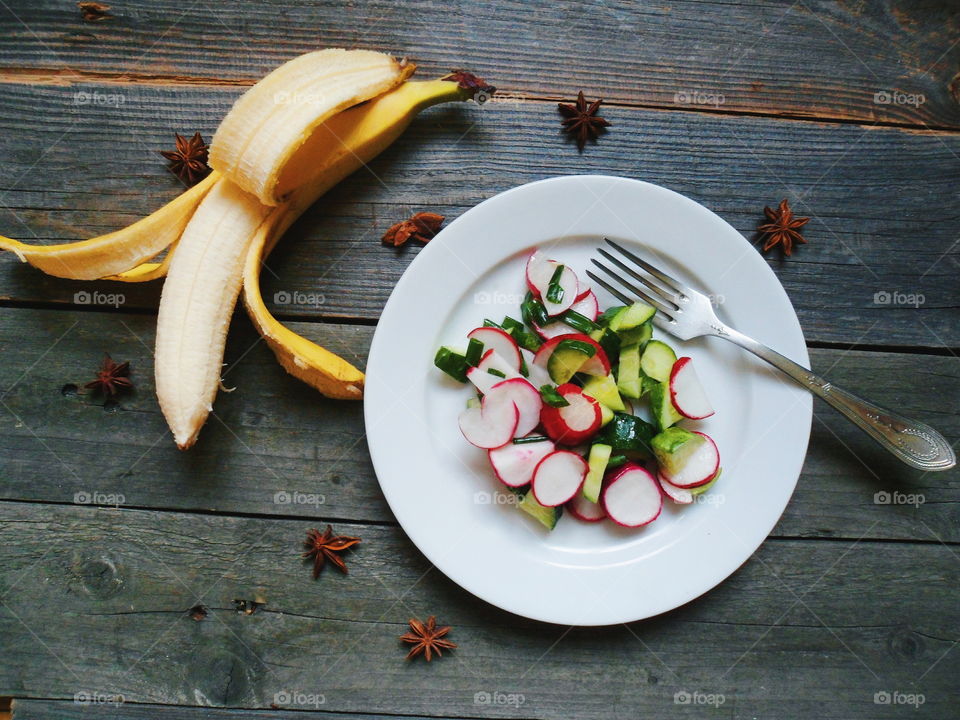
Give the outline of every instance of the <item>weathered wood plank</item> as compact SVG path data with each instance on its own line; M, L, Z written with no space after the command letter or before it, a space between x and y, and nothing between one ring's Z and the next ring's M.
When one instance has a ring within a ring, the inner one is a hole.
M227 351L226 384L239 389L217 397L215 412L196 447L185 453L174 448L154 397L152 373L153 318L148 316L0 309L0 347L4 348L0 382L0 498L70 504L76 493L122 494L127 506L393 522L367 458L361 404L328 401L287 375L276 365L272 353L257 339L244 316L236 319ZM808 457L797 491L774 534L783 536L858 537L959 541L960 472L921 474L902 466L832 410L818 402ZM885 353L814 350L814 367L837 383L933 425L954 442L960 437L956 398L960 396L960 364L956 358ZM102 399L88 395L61 395L64 383L83 384L105 350L119 360L131 360L138 391L105 413ZM299 323L294 328L363 366L373 330L368 327ZM923 504L874 504L875 492L924 495ZM294 496L294 492L323 495L319 498Z
M451 4L432 0L400 4L384 1L345 4L337 2L271 4L246 0L209 6L160 0L113 6L111 20L83 24L74 5L53 0L11 0L0 15L0 65L12 69L102 73L123 78L165 78L176 82L199 78L218 78L249 83L290 57L323 46L365 47L409 55L431 73L466 66L486 76L508 92L540 96L571 96L581 87L614 101L690 109L711 109L960 127L958 65L960 50L953 43L960 29L958 9L950 4L894 1L838 4L822 0L793 4L755 0L735 3L680 0L668 6L619 0L572 3L519 0ZM895 90L922 98L875 102L875 93Z
M660 183L703 202L751 237L764 207L789 194L798 213L813 215L805 244L789 260L769 259L791 296L809 340L907 346L960 347L956 228L960 197L960 136L820 124L612 108L613 133L580 157L556 135L556 110L545 102L437 108L418 119L402 141L328 195L297 224L277 250L264 277L264 295L270 300L281 289L324 294L323 306L274 306L286 316L376 319L392 287L418 250L412 246L399 252L381 245L378 238L389 225L417 209L432 207L452 218L481 200L517 184L565 173L621 174ZM168 145L170 130L213 129L236 93L194 89L0 86L0 152L7 180L0 183L0 233L49 242L69 240L108 231L139 218L175 195L178 182L167 175L154 149ZM83 288L124 293L128 308L155 308L160 283L147 286L73 283L46 277L8 256L0 258L0 297L18 301L70 303ZM123 105L73 105L77 93L122 93ZM883 292L923 298L919 311L906 304L876 304L874 295Z
M279 693L321 696L324 711L539 718L676 717L678 692L723 694L722 717L781 716L777 708L790 702L790 717L876 717L875 692L920 692L926 697L915 716L942 718L953 712L960 657L952 651L960 626L960 604L954 602L960 567L953 549L937 544L770 541L726 583L688 606L651 621L602 629L569 629L518 619L474 599L431 568L398 529L340 524L339 530L362 536L364 542L351 555L349 576L327 573L315 582L298 554L306 522L0 503L0 584L4 592L0 615L0 691L6 695L72 698L77 692L116 693L131 701L242 707L291 706ZM408 617L432 614L453 626L458 649L431 665L406 663L398 639ZM258 598L266 604L250 615L235 611L234 600ZM186 611L199 602L210 609L204 621L193 621ZM502 703L483 704L484 693L501 693ZM305 699L298 709L314 709Z
M97 711L107 714L113 720L303 720L303 710L278 710L274 709L252 710L237 708L228 709L188 706L138 704L129 702L121 702L96 704L95 697L86 702L81 698L79 702L60 700L21 699L15 700L15 714L11 720L71 720L87 718ZM320 716L326 720L390 720L398 715L375 715L360 713L323 712Z

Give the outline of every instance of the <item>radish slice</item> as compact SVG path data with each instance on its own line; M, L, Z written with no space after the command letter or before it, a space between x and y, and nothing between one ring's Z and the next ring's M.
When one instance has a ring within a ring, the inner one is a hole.
M514 378L499 382L492 386L486 397L502 394L507 394L518 410L519 414L518 424L514 432L514 437L521 437L533 431L540 423L541 412L543 405L542 398L538 390L523 378Z
M486 351L482 357L477 367L468 369L466 374L468 379L473 383L477 390L483 394L488 393L492 387L506 379L524 379L522 375L511 367L509 362L503 359L496 351L491 349ZM487 372L494 369L495 373Z
M714 414L714 410L705 392L693 365L692 359L688 357L681 357L674 364L670 374L669 385L671 400L678 412L685 417L693 419L703 419Z
M570 513L581 520L588 522L598 522L606 517L606 513L600 504L589 501L583 494L578 492L565 506Z
M596 321L599 315L599 303L594 293L588 289L585 293L581 293L574 304L570 309L586 317L592 321Z
M520 352L526 364L528 372L528 380L534 387L539 389L545 384L553 385L554 383L545 367L535 364L535 357L534 353L524 348L520 348Z
M548 436L556 442L561 442L566 445L577 445L588 440L599 430L602 419L602 413L599 403L593 398L584 394L578 386L568 383L557 387L557 392L568 402L567 406L561 407L543 406L540 419Z
M694 496L690 490L678 487L666 480L662 473L658 473L658 481L665 495L677 504L692 504Z
M555 321L542 326L534 324L534 329L540 336L546 340L563 335L577 332L563 321Z
M548 507L559 506L574 497L579 491L588 469L586 461L575 453L565 450L558 450L544 457L536 467L531 484L535 499L542 505Z
M561 341L565 339L576 340L594 346L595 354L584 363L580 371L588 374L605 376L610 373L610 362L604 350L597 342L587 335L575 332L559 335L549 339L540 347L534 357L534 364L546 369L548 365L549 359Z
M565 265L558 282L563 292L561 300L555 303L546 298L550 283L560 263L545 258L538 249L529 256L526 267L526 278L527 284L531 291L540 298L549 316L553 316L561 314L571 307L577 300L579 293L579 284L576 274L569 266Z
M483 343L485 353L492 350L511 366L513 370L519 372L521 365L521 357L518 345L510 334L499 328L489 327L478 327L467 334L468 339L475 339Z
M555 450L554 442L547 440L520 444L508 443L499 448L488 450L488 456L492 467L499 480L509 487L519 487L529 484L532 480L535 469L541 460Z
M720 464L720 455L717 447L713 440L705 433L695 432L707 441L692 453L679 471L671 475L661 472L664 478L673 485L683 489L693 488L708 482L715 476Z
M651 474L636 464L626 464L616 473L603 491L602 502L607 515L617 524L628 527L638 527L648 524L658 517L662 509L662 494L660 486Z
M578 287L579 289L579 293L577 296L576 301L579 302L583 300L588 294L593 294L591 288L587 285L580 282Z
M467 441L479 448L490 449L501 447L512 440L520 417L519 411L508 393L501 393L484 397L479 408L468 408L459 415L459 427Z

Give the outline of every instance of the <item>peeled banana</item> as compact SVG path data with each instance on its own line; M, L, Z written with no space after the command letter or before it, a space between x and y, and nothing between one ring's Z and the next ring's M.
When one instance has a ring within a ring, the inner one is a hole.
M49 274L72 278L141 282L166 276L158 317L155 364L157 396L164 415L181 450L192 446L210 412L219 385L223 352L232 312L242 286L247 312L285 370L332 398L362 398L364 374L341 358L284 327L266 309L258 282L263 261L284 232L317 198L390 145L422 109L441 102L471 99L478 91L493 92L473 75L459 71L444 79L422 82L408 81L416 66L380 53L358 50L323 50L300 56L270 73L238 99L217 130L210 148L211 175L148 217L120 231L81 242L39 247L0 237L0 246ZM163 260L154 259L166 249Z

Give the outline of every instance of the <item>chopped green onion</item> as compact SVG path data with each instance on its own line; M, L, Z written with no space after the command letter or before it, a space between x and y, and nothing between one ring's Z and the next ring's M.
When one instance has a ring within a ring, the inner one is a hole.
M591 320L585 316L573 310L567 310L561 317L562 321L579 332L587 335L597 329L597 325Z
M501 378L506 378L505 373L497 369L493 368L488 368L486 371L487 373Z
M483 324L484 327L491 327L503 329L502 326L489 319L484 319Z
M502 329L510 333L519 346L535 353L543 343L535 334L531 332L520 322L511 317L505 316L501 325Z
M540 389L540 393L544 403L552 407L564 407L569 405L569 402L551 385L545 384Z
M467 382L466 372L469 366L464 356L446 347L442 347L437 351L434 361L434 365L459 382Z
M468 346L465 357L466 363L472 367L476 367L481 360L483 349L483 343L479 340L475 338L469 338Z
M521 310L523 319L530 327L543 326L549 322L549 317L543 304L532 293L528 292L523 303L521 305Z
M557 266L549 282L546 294L546 299L553 303L559 303L563 300L564 294L564 290L560 283L560 279L566 266L562 265Z
M605 468L609 470L609 469L621 466L627 463L628 459L625 455L621 454L613 455L609 460Z
M528 437L515 438L512 440L513 444L523 444L539 442L547 441L550 439L545 436L526 436Z

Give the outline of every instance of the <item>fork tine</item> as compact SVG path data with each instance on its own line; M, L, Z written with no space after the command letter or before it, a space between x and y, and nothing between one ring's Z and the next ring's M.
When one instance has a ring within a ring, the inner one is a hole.
M589 270L585 272L590 278L610 292L613 295L626 304L632 304L634 300L619 290L609 284L605 281L598 277Z
M642 268L662 282L669 288L682 295L689 295L690 291L687 287L669 275L661 271L632 252L622 247L608 238L603 238L607 243L617 250L623 255L629 258Z
M664 289L627 265L622 261L612 255L602 248L598 248L598 252L604 257L627 273L635 279L640 282L665 301L676 306L678 297L673 291Z
M612 278L628 289L638 297L642 298L670 319L676 311L676 307L669 307L660 300L651 296L622 278L595 259L592 259L593 264L605 272ZM624 296L623 292L618 292L607 283L588 270L587 275L592 279L611 292L626 303L632 303L634 299Z

